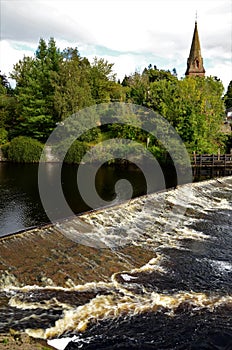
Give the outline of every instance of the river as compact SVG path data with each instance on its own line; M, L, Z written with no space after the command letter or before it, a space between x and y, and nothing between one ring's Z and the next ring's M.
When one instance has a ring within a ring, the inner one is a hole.
M163 350L232 349L232 237L231 230L232 208L232 176L219 179L184 185L175 189L136 198L119 206L81 215L81 220L93 230L83 237L95 237L99 243L99 247L81 243L59 234L59 227L49 227L43 232L37 230L0 240L0 262L2 271L0 301L0 327L2 332L11 329L25 331L32 336L43 338L58 349L70 350L75 349L156 349ZM76 218L68 224L74 226Z
M35 226L41 225L50 222L42 206L38 189L38 164L21 164L2 162L0 165L0 191L1 195L0 200L0 236L20 231ZM146 182L142 172L137 166L131 164L127 167L123 167L115 165L107 166L103 166L98 170L96 178L96 187L100 197L109 202L113 200L115 196L115 190L114 186L118 179L124 178L129 180L133 187L133 197L137 197L146 193ZM78 167L73 165L63 165L61 181L65 197L72 210L76 214L92 209L85 203L80 194L77 185L77 171ZM45 170L51 186L58 168L57 163L46 163ZM167 187L175 186L175 177L174 172L169 170L166 180ZM65 213L60 209L58 205L54 204L54 209L56 220L61 219L65 217ZM153 191L161 189L154 184Z
M50 222L42 206L38 189L38 164L18 164L14 163L0 162L0 191L1 195L0 200L0 236L20 231L35 226L41 225ZM112 201L115 195L115 190L114 186L118 179L125 178L129 180L133 187L133 197L141 196L146 193L146 182L142 172L137 166L130 164L130 166L125 168L115 165L107 166L103 166L98 170L96 180L96 187L100 196L105 200ZM62 187L67 201L74 213L77 214L86 211L90 209L80 195L77 185L77 166L64 165L62 172ZM204 169L195 171L193 180L196 181L213 177L232 174L232 169L225 169L217 170ZM169 168L165 170L166 176L165 180L167 188L176 186L175 172ZM57 164L49 162L46 166L46 171L52 185L54 176L57 170ZM61 220L65 216L61 209L55 208L54 204L54 209L56 212L56 218ZM151 191L161 190L164 188L157 187L155 183Z

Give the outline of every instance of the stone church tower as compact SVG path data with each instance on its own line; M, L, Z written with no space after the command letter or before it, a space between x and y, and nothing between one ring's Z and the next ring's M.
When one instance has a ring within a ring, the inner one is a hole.
M188 76L205 76L205 70L203 66L203 59L201 55L200 41L199 38L197 26L197 21L195 21L195 27L189 57L187 61L187 69L185 75Z

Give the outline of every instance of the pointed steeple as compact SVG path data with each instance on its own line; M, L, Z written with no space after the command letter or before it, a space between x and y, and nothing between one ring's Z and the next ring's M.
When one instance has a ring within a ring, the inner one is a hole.
M201 52L200 43L197 25L197 21L195 21L195 25L193 37L189 57L187 63L187 69L185 75L188 76L204 76L205 74L205 70L203 66L203 59L201 55Z

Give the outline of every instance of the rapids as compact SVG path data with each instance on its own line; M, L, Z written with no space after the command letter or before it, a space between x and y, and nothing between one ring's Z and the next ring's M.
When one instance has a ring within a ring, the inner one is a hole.
M0 247L1 289L0 294L0 328L2 332L11 329L25 331L31 336L47 339L49 343L58 349L179 349L232 349L232 233L231 229L232 209L232 176L198 183L188 184L170 190L143 196L117 206L92 212L42 228L34 229L15 235L1 238Z

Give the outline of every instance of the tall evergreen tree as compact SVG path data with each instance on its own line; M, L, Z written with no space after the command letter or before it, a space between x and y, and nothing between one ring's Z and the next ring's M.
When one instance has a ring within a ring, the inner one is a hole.
M228 86L227 91L224 97L225 104L226 108L227 109L231 107L232 107L232 80L231 80Z
M14 120L16 108L16 102L14 97L14 93L6 76L6 75L0 73L0 129L6 129L6 131L1 131L5 133L12 127Z
M58 49L57 49L53 38L51 38L47 46L46 42L41 38L34 58L25 57L15 65L11 77L16 80L16 87L15 92L19 105L17 124L14 128L12 132L14 136L21 135L29 136L40 140L45 141L55 126L57 120L57 116L54 110L54 88L52 84L52 75L54 71L57 72L59 68L58 63L61 59L61 55Z

